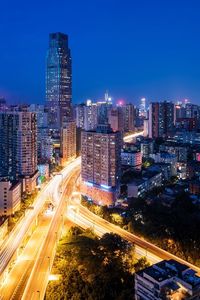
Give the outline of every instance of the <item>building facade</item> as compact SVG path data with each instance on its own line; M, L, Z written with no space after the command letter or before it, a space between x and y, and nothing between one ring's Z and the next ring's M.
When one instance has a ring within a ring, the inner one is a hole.
M60 146L61 164L63 166L65 166L68 162L76 157L76 125L75 121L69 121L68 123L67 121L61 129L61 142Z
M46 103L48 111L48 122L49 128L54 129L60 129L63 122L67 118L71 118L72 114L71 102L72 100L72 74L71 57L70 50L68 46L68 36L65 34L57 32L58 33L51 33L49 37L49 47L47 55L46 68Z
M0 147L0 154L1 158L0 167L0 179L3 181L9 181L14 182L20 179L23 183L23 190L30 191L36 187L37 171L37 127L36 114L31 112L23 111L16 111L12 112L0 113L0 136L1 140Z
M98 125L96 131L86 131L82 132L81 147L82 162L81 165L81 174L83 183L87 186L94 186L100 190L105 190L108 192L118 187L120 179L121 171L120 169L121 135L119 132L113 132L109 125ZM98 202L98 199L93 199L93 200Z
M171 131L172 131L174 126L175 118L174 104L171 102L163 101L165 102L154 102L150 103L149 114L149 128L148 126L149 133L149 138L167 137Z

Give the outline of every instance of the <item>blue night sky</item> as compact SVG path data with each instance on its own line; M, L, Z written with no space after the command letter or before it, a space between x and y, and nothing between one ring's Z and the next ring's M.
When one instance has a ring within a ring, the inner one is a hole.
M49 33L59 31L69 34L69 44L72 52L73 68L73 102L80 102L88 98L96 99L102 96L107 88L116 100L120 98L136 103L140 97L144 96L149 100L168 100L188 98L200 105L200 0L86 0L18 1L1 1L0 34L1 38L0 47L0 94L6 97L11 102L32 102L43 103L45 96L45 60Z

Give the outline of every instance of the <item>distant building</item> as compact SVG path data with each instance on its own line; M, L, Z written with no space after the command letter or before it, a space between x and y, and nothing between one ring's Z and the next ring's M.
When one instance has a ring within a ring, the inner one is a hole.
M84 129L85 112L85 106L86 106L83 102L82 104L76 105L75 110L76 122L76 126L79 128Z
M161 163L155 163L147 169L150 171L152 171L161 172L164 180L170 180L170 179L173 175L173 168L171 164L169 163L159 162Z
M184 299L200 299L200 278L193 269L190 269L189 267L174 260L164 260L136 273L135 276L135 300L156 300L167 299L171 300Z
M146 99L145 98L141 98L140 100L139 111L139 115L140 117L144 117L144 119L147 115L146 104Z
M122 166L125 166L130 167L135 170L138 171L142 170L141 169L142 163L142 155L140 151L138 150L133 151L135 150L122 149L121 154L121 162Z
M200 193L200 181L196 179L197 180L193 179L195 180L191 180L189 184L189 191L191 194L198 195L199 197Z
M135 129L135 109L133 104L127 104L123 106L122 105L123 116L124 126L124 130L125 132L134 131Z
M114 132L119 131L124 131L123 117L123 113L121 108L119 107L111 107L113 108L109 111L108 118L108 123L109 123L111 127Z
M97 126L97 122L98 117L97 112L97 107L96 103L92 103L92 101L90 100L88 100L85 107L84 108L84 125L83 129L86 130L95 130Z
M154 159L155 163L164 163L171 164L171 176L176 176L177 174L177 158L176 154L174 154L166 152L161 152L154 154L150 155L150 157Z
M164 101L165 102L154 102L150 103L149 114L149 138L167 137L174 127L175 115L174 109L174 105L172 102L168 102Z
M76 113L76 126L85 130L95 130L97 126L97 121L98 117L97 112L97 104L92 102L91 100L87 100L85 105L84 103L77 105L75 109Z
M8 109L5 98L4 97L0 97L0 112L3 112L7 110Z
M167 153L176 155L178 163L179 162L187 162L188 156L188 145L187 145L176 143L164 142L166 143L161 144L159 148L160 151L163 152L167 152Z
M48 111L48 124L50 129L60 129L64 120L72 117L72 109L71 105L72 97L72 74L71 57L70 50L68 46L68 35L58 32L56 33L51 33L49 37L49 47L47 55L46 68L46 104Z
M197 130L199 126L198 121L198 119L196 118L177 118L176 120L175 127L178 129L183 129L189 131Z
M69 121L65 123L64 123L62 128L61 129L61 140L60 149L61 161L61 165L64 166L69 162L76 157L76 125L75 121Z
M143 133L144 137L147 137L149 134L149 120L148 119L144 119L143 123L143 127L144 135Z
M154 141L151 139L147 139L143 140L140 144L140 146L142 157L147 158L149 158L152 153L153 155L154 151Z
M46 127L42 128L38 128L37 139L37 147L38 163L50 163L54 161L53 154L53 141L49 129Z
M163 178L162 175L161 171L148 171L144 173L143 173L141 177L140 178L136 178L129 183L127 185L127 196L137 198L142 196L146 193L154 188L161 186Z
M82 132L81 147L81 154L82 158L81 169L81 174L84 187L84 193L89 194L92 199L96 202L104 204L110 205L114 202L113 193L113 189L118 188L121 172L120 166L121 166L120 160L121 144L121 134L118 132L113 132L109 125L98 125L96 131L86 131ZM110 196L106 198L102 194L109 194Z

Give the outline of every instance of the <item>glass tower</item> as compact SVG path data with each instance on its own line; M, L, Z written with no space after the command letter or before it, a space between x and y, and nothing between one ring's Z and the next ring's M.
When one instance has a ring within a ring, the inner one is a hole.
M72 96L72 76L71 59L70 50L68 47L68 35L61 33L51 33L49 37L49 48L47 53L46 72L46 101L48 112L48 124L50 129L61 129L63 122L71 118L72 112L71 106Z

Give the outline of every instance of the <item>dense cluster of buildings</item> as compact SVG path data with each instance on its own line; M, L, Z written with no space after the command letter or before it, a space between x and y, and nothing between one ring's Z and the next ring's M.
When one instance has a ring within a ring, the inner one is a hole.
M142 98L138 108L131 103L125 103L121 101L114 104L106 91L104 98L97 101L87 100L82 104L72 105L72 65L70 49L68 45L68 36L62 33L51 33L49 39L49 45L46 63L46 100L44 105L7 105L5 98L0 98L0 225L0 235L4 236L6 232L5 226L6 218L20 209L22 193L31 193L36 190L43 177L49 178L49 171L54 166L65 166L78 155L81 154L81 193L89 200L101 205L113 206L121 196L125 199L130 198L147 197L149 201L160 200L167 206L171 204L180 190L188 192L191 201L198 202L200 198L200 106L192 104L187 101L175 103L166 101L152 102L146 108L146 99ZM180 294L189 295L187 299L199 299L200 279L189 268L173 261L164 261L137 273L135 283L136 299L160 299L164 292L171 299ZM130 142L124 142L124 136L142 130L143 134ZM172 185L152 198L148 192L164 186L173 181ZM122 179L126 176L126 192L122 195L121 189Z
M49 38L49 45L46 64L46 103L43 105L7 105L4 98L0 98L0 137L1 141L0 146L0 216L7 216L12 215L15 211L20 209L21 197L23 193L31 193L36 190L41 181L41 177L48 177L49 167L55 164L64 166L71 160L76 157L76 124L73 117L72 100L72 74L70 50L68 46L68 36L61 33L52 33Z

